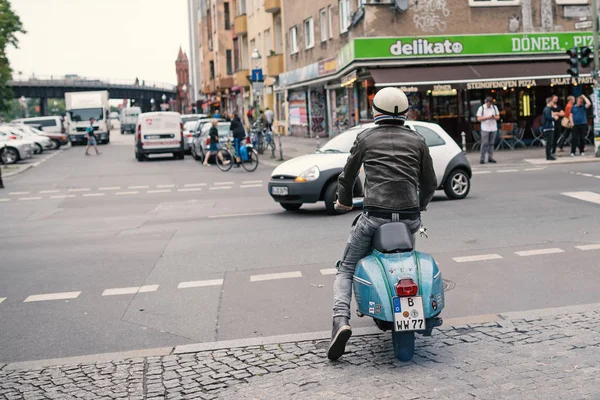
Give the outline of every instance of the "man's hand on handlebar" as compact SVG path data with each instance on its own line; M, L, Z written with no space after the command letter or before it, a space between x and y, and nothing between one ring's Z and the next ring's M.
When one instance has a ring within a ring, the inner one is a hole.
M349 211L353 209L353 207L351 206L347 206L340 203L339 200L336 200L335 208L340 209L338 210Z

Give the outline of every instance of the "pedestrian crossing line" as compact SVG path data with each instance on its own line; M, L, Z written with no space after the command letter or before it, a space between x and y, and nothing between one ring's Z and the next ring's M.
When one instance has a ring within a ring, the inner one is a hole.
M19 198L18 200L23 201L27 201L40 200L43 198L41 197L27 197L23 198Z
M32 192L26 191L22 192L10 192L9 195L10 196L27 195L31 193Z
M551 254L564 253L565 251L559 248L548 248L546 249L541 249L522 251L515 252L515 254L523 257L532 256Z
M261 184L249 184L247 185L240 185L240 188L254 188L263 187L263 185Z
M129 186L128 189L149 189L149 186Z
M250 277L250 281L253 282L284 279L297 278L301 278L303 274L299 271L292 271L294 272L279 273L267 274L257 275L253 275Z
M121 188L122 187L118 187L114 186L116 187L102 187L98 188L98 190L103 191L111 191L120 190Z
M211 187L210 190L225 190L233 188L230 186L218 186L216 187Z
M496 172L501 173L506 173L519 172L519 170L515 169L508 169L504 170L499 170Z
M155 187L160 188L174 188L177 186L174 184L166 184L164 185L158 185Z
M528 168L524 169L524 171L541 171L545 169L546 168Z
M565 196L566 196L580 200L597 204L600 204L600 194L593 192L587 191L583 191L581 192L570 192L560 193Z
M586 173L582 173L581 175L587 177L593 177L593 174Z
M473 171L472 173L473 175L486 174L491 174L491 171Z
M38 192L41 194L47 194L58 193L61 191L59 190L43 190Z
M6 198L2 198L1 200L0 198L0 202L8 202L12 199Z
M503 258L501 255L497 254L485 254L481 255L467 256L453 258L454 261L458 263L475 262L481 261L485 261L501 259Z
M213 185L218 186L223 186L232 185L235 183L233 182L217 182L213 183Z
M24 302L37 302L41 301L62 300L75 299L81 294L81 290L76 292L71 292L53 293L47 294L31 295L24 300Z
M596 176L593 177L599 179L600 179L600 175Z
M339 271L335 268L330 268L328 269L321 269L320 272L323 275L333 275L337 274L337 271Z
M207 186L207 184L205 183L195 183L193 184L186 184L183 186L187 188L190 187L194 187Z
M72 198L76 197L76 195L57 195L49 197L52 199L61 199Z
M4 302L6 299L6 297L0 297L0 303Z
M176 191L181 192L189 192L200 191L203 189L201 188L182 188L184 189L179 189Z
M140 193L137 191L127 191L123 192L118 192L114 194L117 196L134 195Z
M600 244L589 244L591 245L586 245L574 246L578 249L583 251L596 250L600 250Z
M105 193L87 193L82 195L84 196L82 197L100 197L105 196Z
M242 184L260 184L258 183L262 184L264 182L261 180L256 180L252 181L242 181Z
M122 295L142 293L152 292L157 291L159 285L144 285L146 286L134 287L119 288L105 289L101 296L109 296Z
M150 194L155 193L170 193L171 191L171 189L160 189L156 190L148 190L146 193Z
M219 286L223 285L224 280L222 279L215 279L213 280L193 281L181 282L178 284L177 289L195 288L200 287Z
M72 192L87 192L91 190L90 188L76 188L74 189L70 189L67 191Z

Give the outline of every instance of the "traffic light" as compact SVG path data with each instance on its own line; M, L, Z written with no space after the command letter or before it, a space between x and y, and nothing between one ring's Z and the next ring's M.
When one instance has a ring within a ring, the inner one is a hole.
M588 47L582 47L580 50L580 62L582 67L586 67L590 65L592 63L593 59L592 49Z
M567 73L571 75L573 77L578 77L579 73L579 52L577 47L573 47L575 48L568 49L566 53L569 57L567 61L570 67L567 71Z

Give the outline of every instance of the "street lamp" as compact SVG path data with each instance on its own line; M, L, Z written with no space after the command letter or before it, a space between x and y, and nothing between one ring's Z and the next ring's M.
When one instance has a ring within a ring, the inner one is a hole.
M58 109L57 107L58 103L55 99L53 102L54 108L53 107L53 112L56 116L57 111L58 113Z
M185 114L185 108L187 97L187 92L188 88L186 84L183 84L182 88L183 96L181 103L182 107L182 114Z
M24 118L26 117L27 105L26 98L23 96L21 96L19 100L20 105L22 112L22 117Z
M150 100L151 106L151 111L154 111L154 105L155 101L152 97Z

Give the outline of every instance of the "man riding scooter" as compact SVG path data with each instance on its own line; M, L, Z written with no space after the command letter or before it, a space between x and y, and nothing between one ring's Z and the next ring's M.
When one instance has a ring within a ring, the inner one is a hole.
M396 88L384 88L377 93L373 100L373 109L374 121L378 126L364 131L358 135L344 169L338 180L338 199L336 207L351 211L353 202L353 189L360 170L363 165L366 177L364 188L364 211L353 226L342 259L337 265L338 270L334 283L333 323L332 338L327 354L329 359L337 360L344 354L346 344L352 333L349 323L353 276L358 262L370 253L374 234L381 225L391 222L402 221L407 225L414 236L421 226L420 212L425 210L432 198L437 187L437 182L429 149L422 136L403 125L410 107L405 93Z

